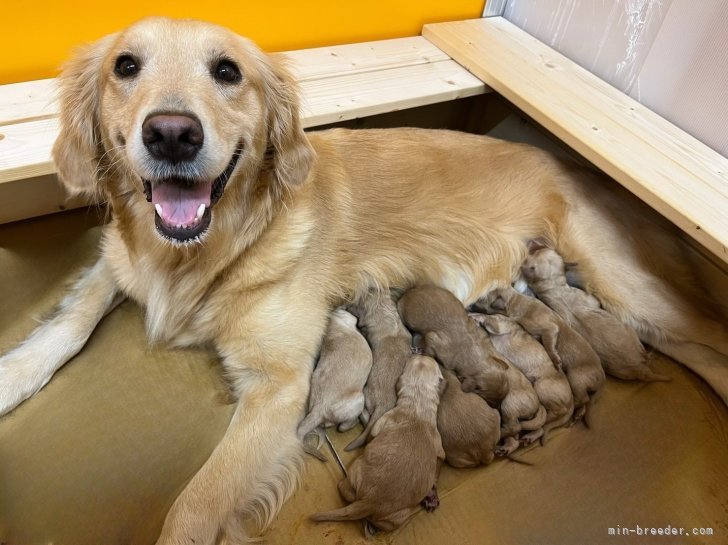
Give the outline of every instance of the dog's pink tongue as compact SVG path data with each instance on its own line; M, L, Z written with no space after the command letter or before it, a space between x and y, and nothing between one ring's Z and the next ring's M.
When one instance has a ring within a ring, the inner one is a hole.
M152 188L152 202L163 221L167 224L173 226L187 226L196 222L198 210L203 203L206 209L210 204L212 182L201 182L188 187L182 187L173 183L164 183Z

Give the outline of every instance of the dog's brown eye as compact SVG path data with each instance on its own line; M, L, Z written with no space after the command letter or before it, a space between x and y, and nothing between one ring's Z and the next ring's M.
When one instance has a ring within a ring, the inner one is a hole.
M132 57L128 55L121 55L117 60L115 66L115 72L119 77L124 78L131 77L135 75L139 72L140 67L138 62Z
M228 60L220 60L214 68L213 73L216 80L225 83L237 83L243 78L236 64Z

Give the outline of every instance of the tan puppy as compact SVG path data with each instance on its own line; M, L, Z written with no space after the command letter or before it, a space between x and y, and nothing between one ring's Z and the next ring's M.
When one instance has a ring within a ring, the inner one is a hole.
M361 297L357 303L349 306L349 310L359 318L359 325L371 347L373 358L372 367L364 389L365 407L362 416L362 420L366 427L362 433L344 449L348 451L358 448L366 442L373 427L381 416L394 407L397 401L397 383L411 354L412 337L403 324L390 293L371 290Z
M597 354L585 339L575 331L557 314L537 299L523 295L512 288L508 287L491 290L485 297L481 298L471 306L478 311L490 313L501 313L514 319L530 334L540 339L546 351L556 366L563 369L572 391L575 405L574 416L576 421L588 414L588 409L598 396L604 386L605 376Z
M416 355L410 358L398 383L398 398L396 406L380 418L372 429L371 440L362 454L350 466L347 477L340 482L338 487L342 497L351 504L340 509L313 515L312 519L318 521L335 521L367 519L369 523L380 530L391 531L405 524L420 508L420 504L425 498L430 496L437 479L441 463L445 456L437 426L437 410L441 394L444 387L443 377L438 365L432 358ZM368 535L369 525L364 525Z
M450 370L441 369L447 385L439 404L437 416L437 426L440 433L447 464L457 468L473 467L483 464L488 464L493 460L496 446L500 439L500 413L492 408L479 396L473 393L466 393L462 391L459 380Z
M302 439L321 425L325 427L339 424L338 431L345 431L355 426L364 406L363 389L368 377L372 364L372 353L365 339L357 330L357 318L343 309L339 308L333 312L322 345L319 360L312 375L308 414L298 427L298 435ZM319 446L315 449L310 449L305 445L306 451L320 459L325 460L318 449L323 439L321 433L317 433Z
M528 445L540 438L543 434L543 427L546 421L547 415L545 408L540 402L532 384L524 374L508 360L504 358L507 363L508 392L500 405L501 423L501 444L496 449L495 453L499 456L507 456L517 449L519 445Z
M502 315L471 314L475 321L483 326L489 334L494 346L506 359L523 372L532 384L539 400L546 410L546 423L543 429L542 442L546 440L546 433L551 429L566 425L571 419L574 409L574 402L570 386L566 377L556 368L541 344L524 330L515 320ZM528 433L525 440L531 440L535 437Z
M638 330L641 339L692 368L728 400L728 338L725 325L705 317L705 304L673 226L614 183L533 147L465 133L417 129L303 131L295 81L280 61L229 30L197 21L149 18L78 50L59 76L59 134L52 153L60 180L71 193L93 196L108 204L109 222L104 226L99 261L84 274L52 319L38 327L25 342L0 357L0 414L5 414L43 387L57 370L80 351L119 293L144 307L148 338L175 347L206 345L217 351L238 401L230 425L217 448L172 504L158 541L159 545L244 540L238 519L242 511L264 530L293 492L303 449L295 431L306 407L313 364L332 309L374 286L382 290L432 284L445 287L468 305L496 286L510 284L527 254L525 241L543 237L570 261L577 262L585 291L596 294L604 307Z
M425 353L434 357L445 367L453 371L462 381L462 391L467 392L474 391L494 407L498 407L509 391L509 366L497 354L484 331L468 318L467 312L460 301L451 292L434 286L422 286L407 290L398 303L398 309L406 326L411 330L423 336Z
M523 274L534 293L586 339L599 356L604 369L608 374L624 380L639 380L647 382L671 380L667 377L656 374L646 365L646 353L635 331L601 308L599 301L594 297L579 289L569 286L566 281L564 261L558 253L548 247L535 250L526 260L522 268Z

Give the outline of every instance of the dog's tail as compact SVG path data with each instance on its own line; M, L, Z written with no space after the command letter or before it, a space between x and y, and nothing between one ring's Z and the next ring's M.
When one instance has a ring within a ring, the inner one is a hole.
M336 521L359 520L367 517L371 514L371 510L364 501L358 500L345 507L332 511L317 513L311 516L311 520L318 521Z

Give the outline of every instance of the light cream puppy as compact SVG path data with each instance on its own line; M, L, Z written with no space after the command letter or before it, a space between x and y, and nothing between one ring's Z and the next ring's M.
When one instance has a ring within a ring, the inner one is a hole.
M447 384L438 408L437 422L447 463L455 468L475 467L481 464L488 464L494 459L496 446L500 439L500 413L492 408L479 396L473 393L466 393L462 391L460 383L454 373L444 368L442 372Z
M364 398L363 389L368 377L372 364L372 353L366 341L357 329L357 318L344 309L338 308L333 312L322 343L320 357L312 375L308 413L298 427L299 438L304 438L320 426L326 427L338 424L339 431L346 431L355 425L364 406ZM318 436L318 446L315 450L305 445L306 451L324 461L319 449L323 438L319 431Z
M389 290L385 292L370 290L360 297L356 303L349 306L349 310L359 318L359 324L371 348L373 358L372 367L364 389L365 407L362 416L362 421L366 426L363 432L344 449L348 451L358 448L366 442L373 427L381 416L394 407L397 401L397 383L411 354L412 337L403 324Z
M523 372L532 384L537 395L546 412L546 422L543 429L542 442L544 442L548 431L554 428L566 425L571 419L574 409L574 403L570 385L565 375L556 368L541 344L524 330L515 320L502 315L471 314L474 320L486 329L495 347L506 359ZM531 441L535 436L529 433L521 440Z
M474 309L482 312L503 314L514 319L531 335L540 339L546 351L556 367L563 370L568 380L574 399L574 419L578 420L588 415L588 410L601 393L605 380L605 375L598 356L587 341L567 324L561 317L539 300L522 294L510 287L493 289L473 304Z
M312 519L318 521L337 521L367 519L365 530L369 538L370 525L380 530L391 531L405 524L420 508L420 503L430 496L436 483L441 463L445 457L437 424L438 405L444 386L443 376L435 360L425 356L415 355L410 358L398 383L397 405L380 418L372 429L371 439L360 456L351 465L346 476L338 485L341 496L350 504L340 509L313 515Z
M449 291L433 286L419 286L406 291L398 302L398 309L406 326L423 337L425 353L434 357L445 367L455 373L462 381L462 391L467 392L473 391L482 397L492 406L498 408L509 391L509 366L498 355L484 331L471 320L461 302Z
M539 248L528 256L522 267L523 274L534 293L586 339L596 352L606 373L624 380L638 380L648 382L671 380L669 378L655 373L646 364L647 355L635 330L622 323L614 316L603 309L596 298L577 288L567 285L564 262L560 255L550 248Z

